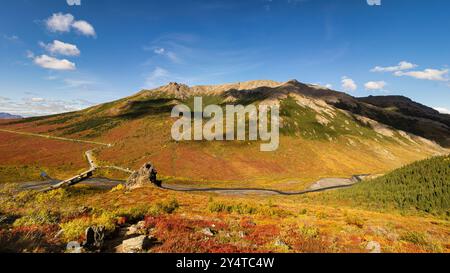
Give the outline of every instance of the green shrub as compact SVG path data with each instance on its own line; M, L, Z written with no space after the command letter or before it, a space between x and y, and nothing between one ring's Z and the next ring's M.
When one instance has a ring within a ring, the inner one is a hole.
M349 225L353 225L359 228L363 228L364 226L364 220L361 218L355 215L350 215L346 217L346 223Z
M311 238L315 238L319 236L319 231L316 227L312 226L305 225L300 228L300 235L301 233L304 237Z
M30 214L17 219L13 224L14 227L35 226L33 225L48 225L57 224L59 220L59 215L55 213L48 211L38 211Z
M427 246L428 244L428 242L424 234L417 232L411 231L409 231L401 235L400 239L404 241L412 243L419 246Z
M89 226L91 226L91 220L88 218L78 218L80 219L76 219L69 222L60 224L60 226L63 230L63 238L65 242L76 241L80 240L80 239L84 234L84 233Z
M209 212L213 212L218 213L222 212L244 214L253 214L257 213L258 209L249 205L240 203L238 204L226 204L219 202L213 202L209 203L207 208Z
M172 200L164 202L160 202L156 204L149 209L148 213L153 216L157 216L163 214L171 214L176 211L179 207L180 206L177 200L176 199L172 199Z
M61 201L65 199L69 196L68 192L64 189L60 188L60 189L50 191L43 193L38 193L36 196L35 201L40 204L44 204L53 201Z
M104 212L98 216L95 215L91 217L80 218L72 220L72 221L60 224L60 226L63 230L63 237L66 242L72 241L76 241L82 238L87 228L93 226L102 226L105 228L105 232L110 233L115 232L117 220L116 217L113 213L108 212Z
M254 214L258 214L266 216L274 216L285 217L291 214L284 210L276 208L276 207L268 205L261 205L257 207L246 204L239 203L237 204L226 204L219 202L213 202L208 203L207 211L214 213L219 213L223 212L228 213L235 213L243 215Z
M125 217L128 221L132 222L136 222L144 219L151 207L148 205L143 205L141 206L140 206L128 208L116 210L114 213L116 217Z

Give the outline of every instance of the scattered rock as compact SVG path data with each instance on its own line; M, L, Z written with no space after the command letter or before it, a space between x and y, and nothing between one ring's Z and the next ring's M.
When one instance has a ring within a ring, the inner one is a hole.
M135 225L133 225L129 227L128 228L125 234L127 236L135 235L138 234L138 230L139 231Z
M92 212L92 208L86 207L87 206L83 206L78 209L78 213L81 215L83 214L87 214L91 212Z
M159 187L161 186L161 182L157 180L157 172L153 165L151 163L147 163L137 171L134 172L128 179L126 184L126 188L131 190L134 189L143 187L147 185L153 184Z
M127 231L125 235L128 236L136 235L144 233L145 229L145 221L141 221L134 225L130 226Z
M371 253L382 253L381 251L381 247L380 243L379 243L375 241L372 241L368 242L366 246L366 250L367 250Z
M210 236L210 237L214 236L217 232L209 228L203 228L201 232L205 235Z
M399 239L399 235L394 232L392 232L382 227L374 226L375 227L370 227L370 230L375 234L379 236L382 236L391 241L396 241Z
M239 234L238 234L240 238L244 238L246 235L244 231L239 231Z
M60 230L55 234L54 238L59 238L63 235L64 231L62 228L61 230Z
M75 241L71 241L73 242L69 242L66 247L66 252L69 253L81 253L85 252L83 247L81 246L79 242Z
M116 248L117 251L123 253L138 253L143 251L149 248L152 242L148 236L142 235L137 237L126 240L124 240L120 246Z
M102 226L91 226L93 227L88 227L85 232L85 240L83 243L83 247L90 249L98 249L102 248L104 240L105 234L105 228Z
M287 248L285 249L290 249L290 246L283 241L279 239L277 239L274 244L276 247Z

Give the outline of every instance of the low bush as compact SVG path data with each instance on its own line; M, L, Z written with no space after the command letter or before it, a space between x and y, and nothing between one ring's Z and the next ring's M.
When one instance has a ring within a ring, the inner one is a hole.
M148 213L153 216L158 216L162 214L171 214L177 210L180 206L177 200L175 199L171 199L173 200L162 202L160 202L156 204L149 209Z
M57 224L59 220L59 215L55 213L46 210L44 211L38 211L24 216L15 220L13 224L14 227L22 227L40 225L48 225Z
M68 222L60 224L60 226L63 230L63 239L67 242L72 241L76 241L81 240L87 228L91 226L104 226L106 233L111 233L115 231L117 223L117 219L115 214L108 212L104 212L97 216L78 218Z
M348 225L352 225L357 227L359 228L363 228L364 226L364 220L359 217L355 215L348 215L346 218L346 222Z
M319 232L318 228L317 228L313 226L303 225L300 229L300 234L307 238L317 238L319 236Z

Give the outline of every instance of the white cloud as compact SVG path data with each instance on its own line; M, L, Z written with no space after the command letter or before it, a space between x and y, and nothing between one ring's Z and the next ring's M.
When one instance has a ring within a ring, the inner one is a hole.
M417 67L417 65L406 61L401 61L397 66L393 66L385 67L377 66L370 71L372 72L393 72L407 70L412 69Z
M4 101L0 99L0 112L5 112L19 115L27 117L32 116L49 115L80 110L89 107L94 104L81 99L69 100L46 99L44 98L36 97L34 98L24 98L21 100L13 100L6 97Z
M367 0L367 4L371 6L381 6L381 0Z
M434 109L443 114L450 114L450 110L444 107L435 107Z
M387 84L386 82L382 81L370 81L365 84L365 89L368 90L384 90L384 89Z
M355 91L357 88L357 84L351 79L345 76L343 77L342 78L342 86L343 90L348 91Z
M71 14L54 13L51 17L46 20L46 25L48 30L52 32L69 32L73 29L84 35L89 36L97 36L94 27L89 23L83 20L76 21L74 16Z
M29 50L27 50L26 53L27 58L34 58L35 56L33 52Z
M65 84L65 88L84 88L91 85L95 84L95 82L87 80L69 79L65 79L63 80Z
M46 20L46 24L49 31L54 32L69 32L74 21L74 16L70 14L68 14L56 13Z
M165 53L165 49L163 48L155 48L153 51L155 54L162 55Z
M54 55L58 54L68 56L78 56L80 55L80 51L77 47L77 46L72 44L66 43L56 40L54 40L53 43L47 44L45 44L41 42L40 45L44 48L50 53Z
M175 63L179 63L180 61L180 60L177 55L173 52L169 52L166 54L167 56L171 61Z
M434 81L446 81L450 80L446 77L447 73L448 75L449 69L444 69L440 70L436 69L426 69L422 71L411 71L407 72L399 71L395 72L394 75L399 76L409 76L418 79Z
M80 6L81 6L81 0L66 0L67 4L70 6L75 6L73 5Z
M323 84L319 82L320 83L315 83L311 84L322 88L332 89L333 87L333 85L331 84L327 84L323 85Z
M170 76L170 73L166 70L162 68L158 67L157 67L146 77L145 86L147 88L153 88L161 86L165 84L168 80Z
M31 101L34 102L42 102L46 99L42 98L31 98Z
M96 33L94 28L92 25L85 21L81 20L82 21L77 21L72 24L72 27L82 34L88 36L96 36Z
M43 68L54 70L75 70L77 66L73 63L65 59L59 59L46 55L42 55L34 58L34 63L39 66Z
M11 42L19 42L20 40L20 38L16 35L7 36L9 35L3 35L3 38L8 41Z
M164 48L156 47L157 48L153 48L153 52L158 55L165 56L170 60L175 63L180 63L180 59L178 58L177 54L171 51L169 51ZM145 48L144 46L144 50L147 50L146 46Z

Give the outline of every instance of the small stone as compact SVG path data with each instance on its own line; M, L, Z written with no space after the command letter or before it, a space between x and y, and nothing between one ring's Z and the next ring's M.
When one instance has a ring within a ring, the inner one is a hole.
M291 248L283 241L279 239L277 239L274 244L275 246L284 248L289 249Z
M135 235L138 234L139 231L137 227L135 226L137 225L133 225L129 227L128 226L127 232L124 234L127 236Z
M83 206L79 208L78 211L79 214L86 214L91 212L92 210L93 209L85 206Z
M245 232L241 231L239 231L239 236L240 238L244 238L246 236Z
M128 236L141 234L145 233L145 221L141 221L136 224L129 227L125 235Z
M63 235L64 231L62 228L61 230L60 230L55 234L54 238L59 238Z
M75 241L71 241L73 242L69 242L66 247L66 252L69 253L75 253L73 254L79 253L83 253L84 251L83 247L81 246L79 242Z
M85 234L85 241L83 242L83 246L89 249L100 249L103 245L105 234L105 228L102 226L91 226L86 229Z
M210 237L215 235L216 232L212 230L209 228L203 228L201 232L205 235L210 236Z
M371 241L367 243L366 250L370 252L368 253L382 253L381 251L381 247L380 243L379 243L375 241Z
M138 253L143 251L147 249L152 241L147 237L149 236L142 235L137 237L126 240L123 241L121 246L118 248L121 248L121 252L126 253Z
M146 225L145 221L141 221L137 223L136 226L138 229L145 229L145 225Z

